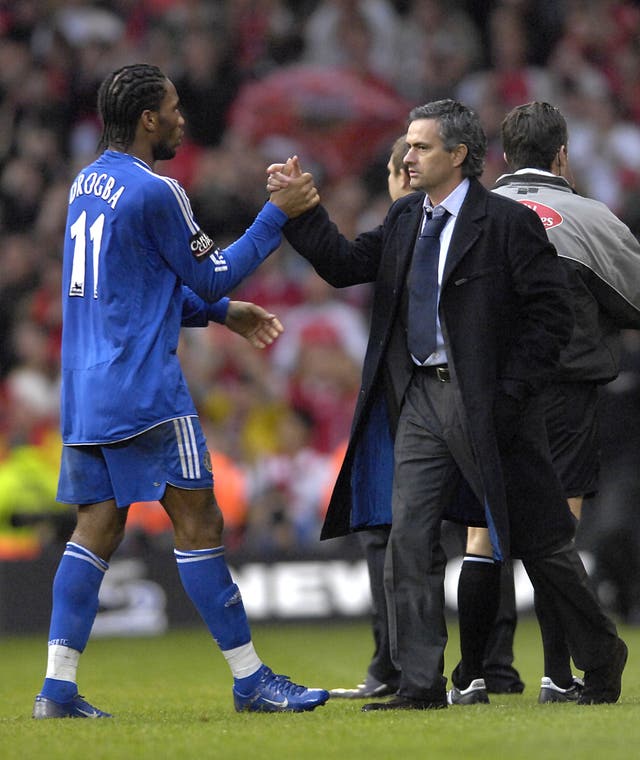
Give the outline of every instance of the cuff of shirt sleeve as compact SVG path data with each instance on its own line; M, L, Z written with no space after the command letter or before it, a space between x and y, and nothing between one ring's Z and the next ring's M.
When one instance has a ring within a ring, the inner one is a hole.
M215 322L220 324L224 324L227 316L229 306L230 298L224 297L218 301L208 306L207 311L208 320L211 322Z
M263 216L281 226L289 219L286 213L284 212L277 206L270 201L267 201L261 210L259 215Z

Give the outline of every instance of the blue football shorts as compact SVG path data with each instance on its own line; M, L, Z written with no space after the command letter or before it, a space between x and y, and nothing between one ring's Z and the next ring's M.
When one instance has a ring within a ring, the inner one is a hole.
M160 424L145 432L121 442L97 445L63 445L57 498L60 502L80 505L91 504L114 499L118 507L126 507L137 501L154 501L162 498L167 484L188 490L213 488L213 480L210 456L198 417L184 417Z

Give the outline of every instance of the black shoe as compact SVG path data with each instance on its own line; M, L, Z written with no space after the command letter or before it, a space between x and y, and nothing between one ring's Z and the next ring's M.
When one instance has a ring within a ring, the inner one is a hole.
M495 666L491 668L485 668L483 675L486 687L488 693L497 694L522 694L526 685L521 679L518 671L511 666Z
M389 710L417 710L440 709L447 707L446 696L443 696L442 700L435 701L431 700L415 699L401 696L397 696L386 702L377 702L365 704L360 710L364 711Z
M455 705L489 704L489 699L484 679L473 679L467 688L461 689L455 686L447 692L447 701L449 705Z
M521 679L519 673L513 666L497 664L488 665L485 663L483 675L487 693L494 694L520 694L524 692L525 684ZM452 673L452 682L454 687L460 688L460 684L465 681L461 678L462 672L461 663L458 663Z
M584 687L577 703L583 705L592 704L615 703L620 696L622 675L628 656L628 650L624 641L618 638L614 646L614 650L609 663L591 671L585 671L584 678Z
M491 694L522 694L524 690L525 686L524 682L518 678L513 680L510 680L488 676L485 674L484 678L487 692Z
M354 699L369 698L374 698L390 696L396 693L397 687L379 681L370 675L367 675L365 681L350 689L346 688L338 688L330 690L330 694L332 698Z
M538 699L539 704L562 702L578 702L582 693L584 686L583 680L576 676L573 676L572 684L567 688L558 687L551 678L545 676L541 680L541 687Z

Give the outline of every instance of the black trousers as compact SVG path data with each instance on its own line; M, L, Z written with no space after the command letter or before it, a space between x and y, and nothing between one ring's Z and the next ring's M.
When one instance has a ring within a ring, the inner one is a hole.
M447 634L444 607L444 576L446 559L441 542L441 523L445 506L452 502L462 476L482 501L482 490L465 422L460 413L461 403L455 383L441 383L430 373L416 373L406 393L397 430L394 453L393 520L386 557L385 572L392 658L401 675L399 695L436 702L445 700L444 656ZM600 608L573 542L543 554L521 559L536 591L552 599L563 626L571 654L576 666L583 670L593 670L607 662L614 648L617 636L615 626ZM513 497L517 495L517 485L512 483Z
M614 624L601 608L583 564L572 541L551 555L543 558L523 560L523 564L537 595L541 595L553 608L562 626L571 656L577 668L584 671L596 669L608 663L613 646L617 638L617 632Z
M399 684L399 672L393 663L390 650L389 631L386 596L384 586L384 568L386 549L391 527L383 526L357 533L367 564L371 591L372 605L372 630L374 641L374 652L368 667L368 673L378 681L396 689Z

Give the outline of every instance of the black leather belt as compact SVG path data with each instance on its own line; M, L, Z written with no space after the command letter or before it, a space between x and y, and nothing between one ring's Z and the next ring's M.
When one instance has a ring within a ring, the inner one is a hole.
M449 369L447 365L416 365L417 370L423 373L434 375L439 382L448 383L451 381Z

